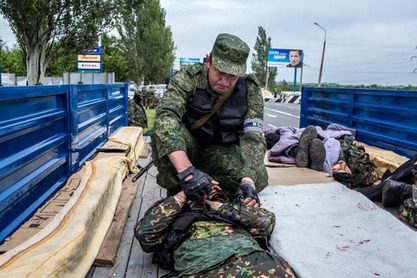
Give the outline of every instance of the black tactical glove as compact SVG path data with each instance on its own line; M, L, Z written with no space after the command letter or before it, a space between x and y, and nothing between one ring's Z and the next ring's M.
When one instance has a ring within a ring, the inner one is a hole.
M208 175L192 166L184 171L178 174L180 180L180 184L187 198L192 201L199 200L205 195L209 195L211 193L212 189L211 181L214 179ZM185 178L190 175L192 175L191 179L185 182Z
M256 200L257 203L260 204L260 201L257 193L253 185L249 184L245 183L247 184L241 184L238 188L235 194L235 198L234 202L237 203L242 203L243 205L243 201L245 200L245 198L249 197L255 200Z

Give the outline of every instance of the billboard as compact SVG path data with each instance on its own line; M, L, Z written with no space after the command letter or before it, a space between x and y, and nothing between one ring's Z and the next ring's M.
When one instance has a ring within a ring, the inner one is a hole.
M196 63L200 63L200 58L180 58L180 65L190 65Z
M94 48L87 49L83 51L80 52L80 54L87 55L101 55L102 53L102 48L100 47L92 47Z
M102 48L100 47L96 47L82 51L78 54L77 65L78 72L102 72Z
M87 62L78 62L78 70L86 71L86 70L90 71L101 72L101 63Z
M295 49L277 49L269 48L268 51L267 62L267 66L272 67L281 67L298 68L302 68L303 64L303 50Z
M78 61L95 61L99 62L101 59L101 55L85 55L79 54L78 57Z

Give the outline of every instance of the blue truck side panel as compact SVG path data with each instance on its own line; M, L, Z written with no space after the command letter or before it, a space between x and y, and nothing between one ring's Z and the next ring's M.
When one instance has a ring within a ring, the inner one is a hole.
M411 91L381 90L361 89L326 88L308 87L303 87L302 91L300 119L300 127L305 127L309 125L316 125L325 128L331 123L335 123L356 129L357 133L357 140L381 148L391 150L401 155L411 157L417 154L417 91Z
M0 243L27 219L55 192L62 187L68 178L94 153L96 148L104 144L109 136L123 126L127 125L127 84L104 84L96 85L27 86L21 87L0 87Z

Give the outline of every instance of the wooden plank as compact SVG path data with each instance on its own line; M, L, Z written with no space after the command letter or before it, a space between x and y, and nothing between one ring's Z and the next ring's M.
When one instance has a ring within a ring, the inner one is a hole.
M138 241L134 239L128 265L126 272L126 277L157 277L158 269L157 265L152 264L152 254L144 253ZM141 206L137 221L141 219L148 208L155 202L160 198L158 197L143 197L142 206Z
M108 231L102 244L98 254L95 260L94 265L99 266L113 266L115 262L118 249L120 244L127 219L131 207L139 187L140 180L134 183L131 181L131 177L127 177L123 183L123 187L112 223Z
M115 277L120 278L125 277L125 273L127 265L129 260L130 252L134 238L133 232L133 228L137 221L142 203L142 199L140 195L140 189L144 186L145 178L143 177L139 179L139 190L138 190L132 206L130 210L122 238L118 251L115 263L113 267L96 267L92 278ZM130 179L133 177L129 177Z
M148 196L151 197L160 197L161 195L161 191L160 187L156 182L156 176L157 170L155 166L154 166L149 169L149 173L148 174L147 172L145 185L142 192L142 197Z
M155 176L157 172L156 167L152 167L149 172L144 174L139 181L139 186L127 220L122 239L120 244L115 262L113 267L95 267L94 272L89 278L116 277L140 277L144 276L149 277L159 277L170 272L160 269L151 262L151 255L143 252L138 242L134 237L133 230L134 225L142 218L144 213L149 206L162 197L166 197L166 190L156 185ZM150 155L145 159L142 158L138 159L138 164L142 166L146 165L150 159ZM130 180L133 176L131 174Z

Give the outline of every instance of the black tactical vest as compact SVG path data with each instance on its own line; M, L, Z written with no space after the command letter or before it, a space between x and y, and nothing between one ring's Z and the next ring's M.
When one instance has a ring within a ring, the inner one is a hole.
M248 93L246 80L239 78L232 93L222 108L201 126L195 130L191 132L194 137L199 144L205 146L212 144L229 144L237 142L243 129L243 121L248 109L248 101L247 97ZM194 97L187 103L186 112L182 120L188 127L205 115L209 114L215 102L209 92L205 89L201 89L197 88Z

